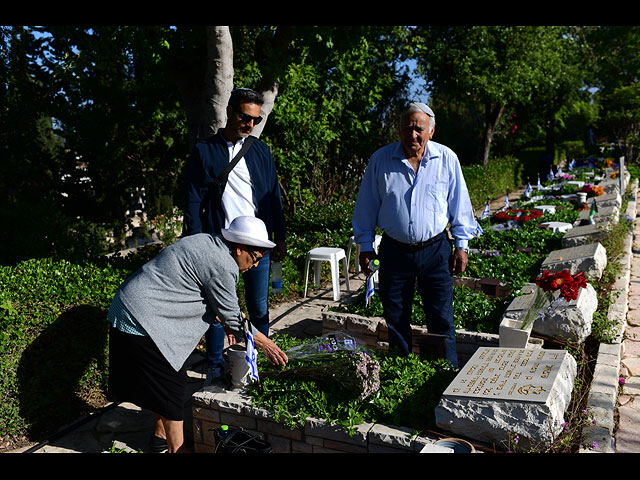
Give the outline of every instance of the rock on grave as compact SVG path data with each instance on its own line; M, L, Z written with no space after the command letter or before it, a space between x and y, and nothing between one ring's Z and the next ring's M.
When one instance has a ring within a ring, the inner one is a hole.
M533 326L532 333L552 338L558 338L562 340L570 340L581 343L590 335L593 316L598 306L597 293L591 284L587 283L586 288L581 288L576 300L568 301L559 299L560 291L553 292L550 307L542 311L543 317L537 318Z
M573 275L581 271L589 278L600 279L607 264L607 259L606 250L602 244L596 242L588 244L558 250L551 252L543 262L541 266L541 270L549 270L552 274L566 269Z
M603 224L593 225L575 226L566 232L562 239L564 247L573 247L584 244L596 242L603 239L607 235L607 230Z
M524 447L552 441L563 430L564 414L570 401L577 370L575 359L566 350L480 347L444 392L435 411L436 425L445 430L461 436L502 447L506 445L510 434L520 436L519 445Z
M622 206L622 199L620 195L617 190L612 193L594 197L596 201L597 208L614 207L619 210Z
M605 222L614 223L618 223L619 219L619 209L615 206L607 206L600 208L598 205L598 209L594 216L596 223L601 223ZM589 221L590 208L585 210L580 211L576 222L579 226L582 221ZM592 205L588 202L589 207ZM597 205L597 199L596 202Z

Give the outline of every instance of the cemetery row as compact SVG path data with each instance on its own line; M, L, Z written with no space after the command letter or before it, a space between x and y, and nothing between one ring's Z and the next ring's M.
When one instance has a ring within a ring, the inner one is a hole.
M592 283L599 281L607 264L607 253L599 240L603 238L611 223L618 222L628 175L619 180L614 169L608 167L599 178L593 171L581 172L582 177L593 178L591 183L576 179L577 175L568 175L561 181L541 187L539 182L535 197L530 199L541 212L554 206L534 203L557 197L582 208L574 224L552 222L540 226L564 232L563 243L566 248L551 252L543 262L535 283L526 284L522 289L523 294L513 299L503 315L499 331L499 346L479 348L444 393L436 411L437 426L456 434L488 443L504 441L507 435L517 435L528 444L550 442L560 434L565 424L564 416L572 394L577 372L576 360L565 349L549 350L529 342L531 334L581 344L590 335L593 316L598 307L598 299ZM566 185L577 188L576 193L566 193ZM499 229L509 226L501 223Z
M468 357L461 359L461 369L442 395L435 412L437 426L446 432L488 445L504 445L508 436L517 435L526 443L548 442L563 429L565 412L571 400L578 368L574 359L565 349L548 350L542 347L539 337L582 343L590 334L593 315L599 304L592 284L600 279L607 263L606 251L599 241L604 237L610 224L618 221L625 185L615 178L615 168L603 170L577 169L568 175L557 172L553 177L527 190L514 208L509 203L492 217L479 219L477 245L470 253L470 262L482 258L506 259L514 253L543 255L545 259L534 264L539 269L529 281L511 284L500 279L496 282L472 280L483 290L492 286L495 294L502 290L509 300L500 316L498 332L494 335L479 335L487 345L477 342ZM338 434L336 428L324 423L293 432L271 421L268 412L251 408L243 396L231 398L228 391L213 392L205 389L194 395L194 423L195 443L205 450L216 442L207 440L208 427L232 420L248 429L259 431L271 440L283 444L277 451L321 451L329 445L336 451L382 451L392 448L426 451L434 446L427 441L421 444L401 427L394 432L372 424L358 426L356 436ZM348 314L341 318L339 312L324 312L323 317L323 336L341 330L353 333L371 347L384 347L385 327L382 319ZM551 242L498 249L485 248L481 240L531 230L532 225L535 230L557 234L562 248L547 250ZM414 338L429 337L426 329L414 326ZM421 351L425 343L419 340L415 348ZM553 215L563 211L572 215Z

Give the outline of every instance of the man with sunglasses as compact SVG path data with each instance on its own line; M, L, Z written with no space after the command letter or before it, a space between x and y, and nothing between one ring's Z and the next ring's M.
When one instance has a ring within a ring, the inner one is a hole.
M261 108L264 100L258 92L245 88L238 88L231 93L227 108L227 124L215 135L196 143L187 162L185 172L185 204L183 237L203 232L215 235L228 226L237 216L255 216L264 222L270 237L277 244L254 267L243 273L246 304L250 322L264 335L268 337L269 325L268 298L271 261L282 261L286 255L285 228L278 177L270 146L257 139L218 187L216 181L241 148L257 124L262 121ZM223 374L224 331L217 325L213 325L205 335L209 365L206 385Z
M423 301L428 332L445 336L445 355L454 367L458 367L453 312L453 274L465 271L467 263L468 241L475 236L476 221L457 155L448 147L432 141L435 125L435 116L431 108L423 103L412 102L401 114L399 128L399 141L381 148L372 155L361 185L352 220L356 242L361 245L360 264L364 273L369 274L369 262L377 257L373 248L376 226L384 231L379 249L379 293L389 331L389 347L396 347L405 355L412 351L411 313L416 282ZM449 230L453 238L455 249L449 238Z

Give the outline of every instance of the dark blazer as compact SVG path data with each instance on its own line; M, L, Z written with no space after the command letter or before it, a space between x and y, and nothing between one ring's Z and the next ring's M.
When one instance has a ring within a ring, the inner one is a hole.
M216 135L196 143L186 165L184 177L185 181L184 236L200 233L218 235L225 224L224 212L222 206L222 193L227 182L225 178L220 188L214 187L213 182L223 171L229 162L229 153L227 143L219 131ZM257 209L257 217L264 221L272 241L281 241L285 239L285 223L282 211L281 196L276 168L269 146L260 140L256 140L244 156L251 179L252 188Z

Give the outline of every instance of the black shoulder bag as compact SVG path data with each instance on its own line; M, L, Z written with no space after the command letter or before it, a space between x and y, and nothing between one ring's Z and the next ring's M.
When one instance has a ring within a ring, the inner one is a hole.
M219 189L226 178L231 171L248 150L251 146L254 141L257 140L257 137L249 135L245 140L241 149L227 166L220 176L213 181L213 186Z

